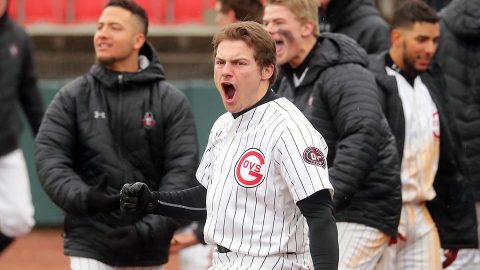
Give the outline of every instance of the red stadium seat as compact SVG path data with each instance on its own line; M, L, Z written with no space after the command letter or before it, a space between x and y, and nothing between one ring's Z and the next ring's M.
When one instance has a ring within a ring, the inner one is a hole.
M72 23L96 22L108 0L73 0L73 7L74 11L73 13Z
M20 2L17 0L10 0L10 9L12 17L18 21L25 24L32 23L44 22L55 23L61 23L64 21L66 9L65 0L44 0L40 1L36 0L23 0L23 6L19 6Z
M108 0L10 0L9 15L21 23L26 24L42 22L58 23L62 24L67 23L73 23L96 22L104 7ZM147 12L151 24L159 24L204 23L204 13L206 9L213 9L216 0L134 0L139 4L144 7Z
M149 22L152 24L160 24L165 23L166 13L166 4L168 0L134 0L145 9L149 18Z
M204 11L208 8L213 8L216 0L193 0L187 1L183 0L174 0L174 23L204 23Z

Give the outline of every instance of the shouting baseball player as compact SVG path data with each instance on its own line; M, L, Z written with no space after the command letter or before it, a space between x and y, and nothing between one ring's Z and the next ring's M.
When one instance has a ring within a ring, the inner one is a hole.
M147 214L151 213L190 219L206 219L205 231L205 241L216 246L211 269L337 269L338 261L337 231L332 211L333 188L329 181L326 160L327 146L323 138L296 107L289 101L274 94L269 87L276 75L276 54L274 41L259 23L251 22L242 22L226 26L213 38L214 52L214 80L227 112L216 121L211 131L208 144L196 175L201 185L187 190L168 192L151 192L144 183L125 184L121 192L121 208L124 212L134 214Z

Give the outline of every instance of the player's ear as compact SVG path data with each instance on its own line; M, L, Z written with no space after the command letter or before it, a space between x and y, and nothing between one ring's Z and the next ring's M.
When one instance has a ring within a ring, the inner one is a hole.
M315 24L313 21L308 21L302 25L301 28L301 33L302 37L307 37L314 34Z
M140 49L144 44L146 40L145 35L143 33L139 33L135 35L134 42L134 47L136 50L140 50Z
M269 80L272 75L273 75L275 67L275 65L271 64L262 68L261 77L262 80Z
M393 47L401 47L403 39L403 30L400 28L395 28L391 30L390 34L390 38L392 46Z

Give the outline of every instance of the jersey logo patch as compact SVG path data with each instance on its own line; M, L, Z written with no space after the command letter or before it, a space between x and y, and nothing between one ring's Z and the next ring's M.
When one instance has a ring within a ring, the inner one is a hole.
M260 150L255 148L247 149L242 155L236 164L234 173L237 183L242 186L246 188L252 188L257 186L261 184L265 178L262 172L263 167L265 163L265 158L263 154Z
M318 148L314 147L308 147L304 150L303 157L304 161L309 164L317 166L319 166L325 169L326 167L326 163L324 155Z

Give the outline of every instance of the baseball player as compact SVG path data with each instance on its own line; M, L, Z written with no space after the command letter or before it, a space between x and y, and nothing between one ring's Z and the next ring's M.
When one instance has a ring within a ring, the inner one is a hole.
M472 194L469 189L468 178L462 168L463 159L461 151L461 143L457 128L447 106L444 90L443 75L436 65L429 65L436 51L440 31L439 18L434 10L421 0L403 1L394 12L393 17L391 35L392 46L389 50L373 57L370 62L370 69L375 72L382 97L383 107L397 142L401 159L402 207L397 242L386 249L376 269L437 269L446 268L455 258L459 248L475 248L477 243L475 212ZM441 261L440 246L445 249L445 261Z
M207 219L204 230L206 243L216 245L211 269L337 269L338 261L337 231L331 208L333 189L329 181L326 160L327 146L323 138L296 107L286 99L279 97L268 88L275 78L275 43L259 23L251 22L241 22L227 26L214 36L214 81L228 112L221 116L213 125L207 146L196 176L201 185L187 190L167 192L150 192L147 186L142 183L126 184L121 191L121 209L127 213L142 214L152 213L191 219Z

